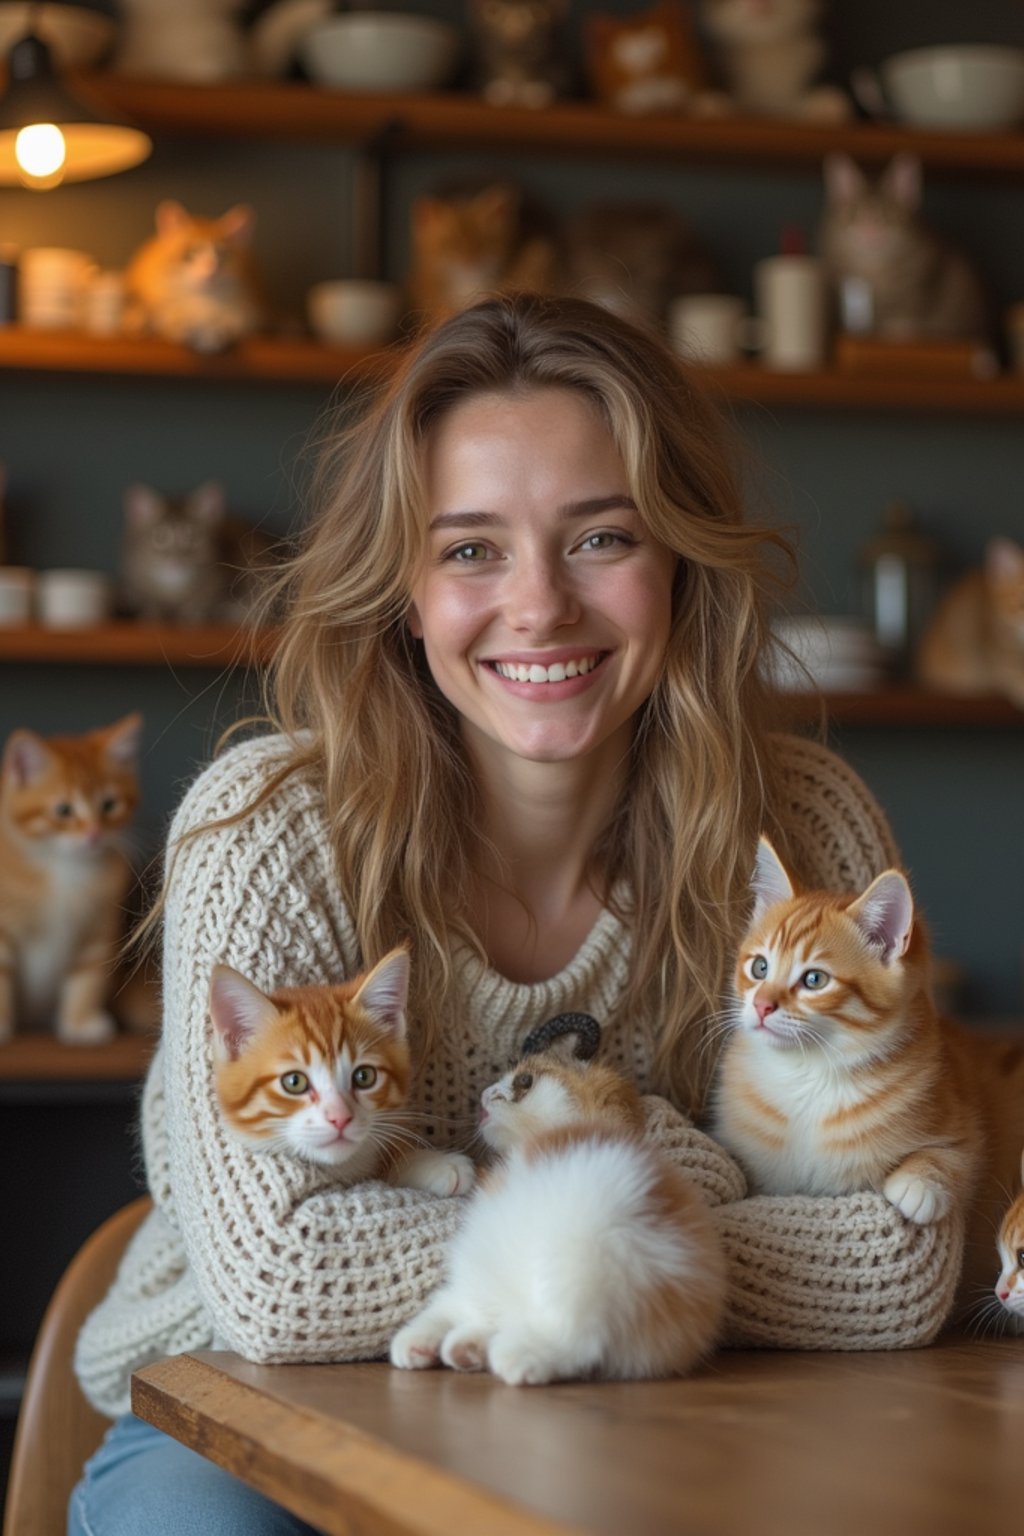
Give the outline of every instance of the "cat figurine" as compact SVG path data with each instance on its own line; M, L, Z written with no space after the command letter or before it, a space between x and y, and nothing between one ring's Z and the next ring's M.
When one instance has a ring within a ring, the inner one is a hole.
M557 261L555 244L542 227L540 216L514 185L497 183L476 189L416 197L412 207L412 256L408 284L409 309L424 323L435 323L489 294L520 291L550 292L556 283Z
M726 1271L716 1227L700 1195L683 1174L643 1140L642 1106L632 1085L601 1062L565 1061L554 1051L526 1055L482 1095L481 1135L502 1161L484 1175L449 1250L447 1279L422 1312L397 1333L390 1348L393 1365L417 1370L441 1363L459 1370L489 1370L509 1384L523 1385L594 1376L622 1379L679 1375L692 1370L717 1342L726 1294Z
M1024 709L1024 547L1004 537L989 540L982 567L969 571L943 597L922 636L917 655L916 669L919 680L927 687L950 693L967 694L1000 693Z
M921 216L921 165L916 156L899 153L876 181L869 180L848 155L830 155L825 160L825 204L817 241L830 285L842 311L844 288L852 282L867 295L868 322L857 329L893 339L986 337L988 329L987 304L980 280L964 253L934 232Z
M820 33L821 0L700 0L700 21L704 32L717 57L730 105L738 112L822 123L838 123L849 119L852 110L849 96L838 87L818 82L826 61L826 49Z
M469 0L469 29L477 83L484 100L496 106L547 107L566 90L568 76L560 33L565 11L565 0Z
M1001 1266L1000 1274L995 1286L995 1294L1014 1332L1024 1333L1024 1187L1020 1191L1007 1210L1000 1224L997 1245ZM1024 1153L1021 1162L1021 1182L1024 1186Z
M755 862L753 919L737 955L734 1027L723 1050L715 1092L712 1133L745 1167L753 1193L834 1196L865 1190L878 1190L908 1221L926 1225L968 1207L981 1172L984 1136L979 1097L962 1081L949 1028L936 1015L930 998L927 945L907 880L897 869L886 870L859 895L797 890L770 843L762 837Z
M582 208L568 219L563 231L561 261L562 281L568 294L593 301L632 322L664 329L672 299L682 294L715 291L719 279L712 257L694 232L672 209L659 205L601 205Z
M463 1154L419 1147L404 1115L411 1075L411 1058L405 1028L410 963L407 950L397 947L370 970L339 985L284 988L265 994L237 971L221 964L213 968L209 1002L213 1030L215 1090L224 1124L233 1136L255 1150L279 1152L327 1167L345 1184L375 1178L445 1196L467 1193L475 1179L474 1164Z
M249 205L238 205L215 219L193 216L179 202L164 200L156 210L156 233L141 245L125 270L126 330L144 331L208 354L223 351L266 326L265 308L248 251L256 219Z
M188 624L253 622L259 612L262 577L275 544L269 536L228 516L224 486L209 480L184 497L169 497L144 484L135 484L125 490L119 602L125 612L144 621Z
M122 938L124 903L134 876L124 845L140 797L137 770L141 715L132 714L109 726L79 735L44 737L29 729L16 729L7 740L0 769L0 1041L9 1039L16 1027L30 1031L52 1026L61 1042L93 1045L112 1037L116 1027L110 1004L116 989L116 957Z
M585 16L585 45L589 80L594 97L614 110L635 114L687 111L707 84L706 71L689 12L680 0L657 0L650 8L624 17L598 12Z
M120 73L140 77L178 80L205 85L247 74L250 61L239 18L247 6L247 0L173 0L119 0L119 44L113 67Z

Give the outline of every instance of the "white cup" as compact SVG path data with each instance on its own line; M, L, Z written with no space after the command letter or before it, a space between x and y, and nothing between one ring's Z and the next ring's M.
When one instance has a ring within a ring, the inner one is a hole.
M727 365L736 361L743 347L751 345L749 320L743 300L735 295L707 293L685 295L677 298L670 304L668 317L669 333L674 349L689 360L709 365Z
M35 573L28 567L0 566L0 626L15 627L27 624L31 619Z
M21 257L18 283L20 319L24 325L36 328L72 329L82 325L84 297L93 263L88 253L71 249L51 247L39 247L25 250Z
M761 361L766 367L782 371L813 370L824 366L827 349L827 288L822 263L815 257L803 255L780 255L760 261L754 269L755 298L761 330Z
M112 582L105 573L86 569L52 569L39 573L36 596L38 618L43 625L50 628L78 628L89 627L102 623L109 617L112 603Z
M322 282L313 286L307 294L307 311L311 329L320 340L329 343L371 344L390 341L396 333L401 313L402 295L398 285L373 280L342 279Z

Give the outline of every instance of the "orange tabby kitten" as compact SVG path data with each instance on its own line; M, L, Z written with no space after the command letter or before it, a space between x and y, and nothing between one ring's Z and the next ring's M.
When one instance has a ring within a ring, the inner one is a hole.
M266 995L235 970L221 964L213 970L209 1007L214 1027L215 1087L226 1126L241 1140L258 1149L285 1152L331 1168L347 1183L376 1178L446 1196L465 1193L475 1181L473 1163L461 1154L417 1148L403 1112L408 1097L411 1069L405 1018L410 962L405 949L396 949L370 971L339 985L283 988Z
M990 540L983 567L969 572L945 595L923 637L918 658L918 674L924 683L941 691L970 694L999 691L1024 708L1024 549L1007 538Z
M551 1052L528 1055L482 1094L481 1136L505 1160L480 1186L450 1247L447 1280L422 1313L397 1333L390 1352L393 1365L421 1369L441 1362L458 1370L490 1370L510 1384L537 1384L578 1377L637 1378L687 1373L710 1351L718 1334L726 1292L724 1261L715 1225L699 1193L682 1174L642 1139L645 1118L634 1087L601 1062L564 1062Z
M556 263L553 243L545 234L528 232L521 192L514 186L497 183L471 193L417 197L412 207L412 260L409 278L409 308L425 323L435 323L493 292L550 292L554 284Z
M29 1028L53 1023L60 1040L90 1044L110 1037L116 1027L108 1008L131 868L121 845L139 799L136 766L141 717L134 713L114 725L77 736L44 738L29 730L16 730L7 742L0 771L0 1040L8 1038L16 1025Z
M167 199L157 207L156 233L139 248L125 272L129 300L127 319L128 328L144 329L202 352L219 352L265 325L264 307L248 251L254 224L253 210L246 205L239 205L215 219L193 216L180 204Z
M978 1093L959 1071L953 1030L936 1016L929 993L927 945L905 877L895 869L884 872L861 895L798 891L768 841L761 839L755 868L753 920L737 956L735 1027L722 1058L715 1107L715 1135L743 1164L757 1193L836 1195L867 1189L879 1190L907 1219L925 1225L968 1203L980 1172L983 1144Z
M1002 1269L995 1287L995 1294L1014 1326L1014 1330L1024 1332L1024 1187L1007 1211L1001 1223L997 1243ZM1024 1154L1021 1160L1021 1181L1024 1186Z
M696 91L705 85L707 73L689 12L679 0L656 0L646 9L624 17L598 12L584 17L587 67L594 95L605 104L617 110L636 114L681 111L691 105Z

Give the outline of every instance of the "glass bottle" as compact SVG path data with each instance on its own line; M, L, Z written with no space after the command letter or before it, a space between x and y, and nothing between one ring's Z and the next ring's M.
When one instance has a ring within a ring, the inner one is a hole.
M936 603L940 549L936 542L918 528L912 508L904 501L893 501L883 510L880 531L860 548L859 560L863 581L866 611L890 677L898 680L908 676L917 644Z

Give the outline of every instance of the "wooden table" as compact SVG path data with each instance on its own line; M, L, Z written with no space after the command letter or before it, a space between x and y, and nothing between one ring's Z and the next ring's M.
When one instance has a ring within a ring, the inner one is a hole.
M383 1364L254 1367L231 1353L205 1352L168 1359L137 1372L132 1383L135 1412L229 1470L332 1536L549 1536L571 1531L603 1536L970 1536L1003 1536L1020 1528L1024 1506L1024 1338L979 1342L952 1340L922 1351L859 1355L723 1352L700 1374L683 1381L514 1388L483 1375L400 1372Z

